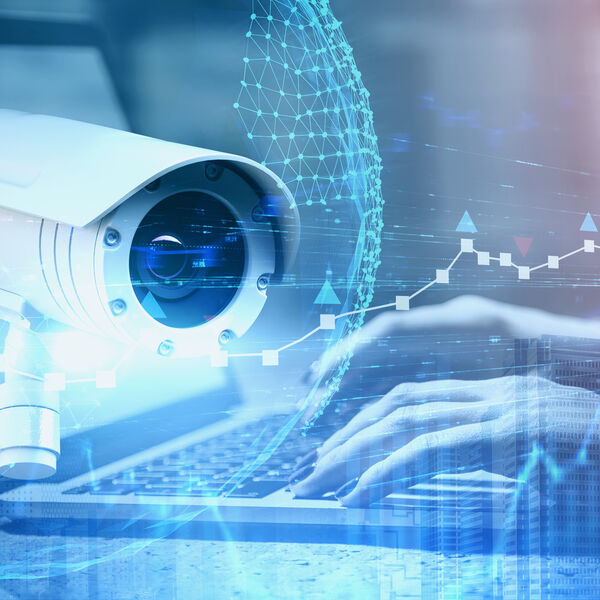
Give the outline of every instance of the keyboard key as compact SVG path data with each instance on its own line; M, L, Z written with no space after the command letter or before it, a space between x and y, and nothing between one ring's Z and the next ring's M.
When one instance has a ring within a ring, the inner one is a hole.
M222 489L230 489L232 479L242 473L247 472L247 479L232 493L230 497L260 498L286 486L288 476L294 469L298 459L318 445L318 440L301 436L293 432L266 462L255 468L250 468L257 459L262 460L261 453L268 442L289 417L285 416L273 416L246 425L217 437L135 466L119 473L114 473L100 481L67 490L66 494L82 494L88 492L95 494L112 494L161 495L218 496Z
M272 480L274 481L245 481L231 493L227 493L227 497L234 498L262 498L278 490L283 488L287 485L287 481L280 480L278 481Z
M126 495L134 492L142 487L142 484L129 485L115 484L111 482L102 482L88 485L88 490L91 495Z

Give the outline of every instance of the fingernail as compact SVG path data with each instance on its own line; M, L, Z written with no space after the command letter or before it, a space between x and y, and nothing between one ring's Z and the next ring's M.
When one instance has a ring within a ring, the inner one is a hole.
M296 470L295 472L307 465L313 465L316 461L318 453L316 448L301 458L295 466Z
M336 499L340 499L344 497L350 493L354 490L360 478L356 477L348 482L342 486L336 491L334 495L335 495Z
M298 470L291 474L288 480L290 484L294 484L299 482L307 478L315 469L315 464L310 464Z

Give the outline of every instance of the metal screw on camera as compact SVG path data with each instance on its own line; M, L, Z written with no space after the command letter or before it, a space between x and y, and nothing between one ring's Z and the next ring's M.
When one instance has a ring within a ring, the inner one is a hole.
M210 162L205 165L205 174L208 180L214 181L218 179L221 175L223 171L223 168L215 163Z
M219 336L218 340L221 345L225 345L231 341L233 337L233 333L229 330L223 330L219 335Z
M264 291L267 289L269 282L269 276L267 275L262 275L258 278L257 282L257 286L260 291Z
M121 238L120 234L116 229L109 228L105 233L104 240L105 246L113 248L119 245Z
M170 340L164 340L159 344L158 349L158 353L162 356L167 356L171 354L173 352L174 348L174 343Z
M122 314L127 310L127 306L125 301L121 299L116 299L110 303L110 308L113 315L118 316Z

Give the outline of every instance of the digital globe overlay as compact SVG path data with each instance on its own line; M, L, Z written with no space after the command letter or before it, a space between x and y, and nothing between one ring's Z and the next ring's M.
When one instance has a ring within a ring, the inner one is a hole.
M336 310L337 314L349 313L328 339L331 346L363 325L365 309L371 302L379 264L383 201L380 176L382 167L368 94L353 56L353 51L344 34L341 23L333 14L328 0L253 0L247 39L241 88L234 105L257 160L275 172L289 188L300 213L301 223L318 222L329 232L318 240L321 252L336 255L348 237L352 238L351 255L346 263L344 276L346 293ZM307 429L316 421L338 388L351 359L351 350L325 381L319 381L316 386L327 391L319 399L319 408L311 414L306 424ZM326 239L335 239L328 248ZM308 235L303 227L302 236Z

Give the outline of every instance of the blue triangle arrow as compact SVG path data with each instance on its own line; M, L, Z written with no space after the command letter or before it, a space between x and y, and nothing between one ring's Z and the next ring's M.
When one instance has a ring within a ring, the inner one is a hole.
M319 293L315 299L313 304L328 305L337 305L341 304L341 303L331 284L329 280L326 280L323 285Z
M591 212L588 212L580 228L580 231L586 231L597 232L598 230L596 225L590 213Z
M475 233L478 231L469 214L466 210L465 211L457 227L456 226L456 231L460 232L464 232Z
M152 294L148 292L141 304L148 314L150 314L153 318L158 319L165 319L166 315L165 314L156 300Z

